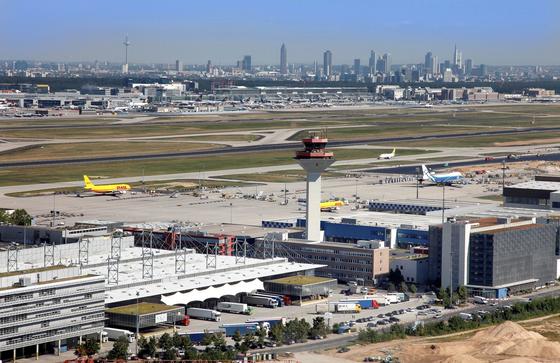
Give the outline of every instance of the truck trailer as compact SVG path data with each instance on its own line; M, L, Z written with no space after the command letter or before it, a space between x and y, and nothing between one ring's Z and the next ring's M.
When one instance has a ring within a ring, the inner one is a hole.
M187 315L191 318L214 321L220 321L221 319L221 313L215 310L199 308L187 308Z
M255 306L260 306L270 308L274 308L278 307L278 303L277 299L272 298L268 297L260 296L250 294L244 297L244 302L250 305Z
M266 325L265 324L265 323L269 325L271 328L279 324L284 325L286 324L287 320L285 317L271 317L269 318L264 318L252 319L245 321L248 323L257 323L262 326Z
M218 302L217 307L216 305L216 310L223 312L239 314L244 314L248 315L251 313L251 309L248 305L244 303L226 302Z
M120 329L105 327L104 330L108 339L111 340L117 340L121 337L125 337L129 343L131 343L135 341L135 334L130 331L124 329Z

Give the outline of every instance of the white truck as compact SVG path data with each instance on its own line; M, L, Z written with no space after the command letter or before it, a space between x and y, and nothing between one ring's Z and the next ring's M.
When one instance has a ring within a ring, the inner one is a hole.
M332 302L328 303L320 303L316 305L315 313L320 314L331 312L338 313L359 313L361 310L361 306L354 302Z
M218 302L216 309L217 310L221 312L233 313L240 314L245 314L249 315L251 312L251 310L248 305L244 303L226 302Z
M488 299L484 297L478 296L474 296L473 299L474 303L479 304L486 304L488 303Z
M129 343L133 343L135 340L135 334L130 331L123 329L121 329L105 327L104 332L109 340L117 340L121 337L125 337Z
M218 311L210 309L196 308L187 308L186 314L191 318L205 320L215 321L217 322L221 320L221 313Z

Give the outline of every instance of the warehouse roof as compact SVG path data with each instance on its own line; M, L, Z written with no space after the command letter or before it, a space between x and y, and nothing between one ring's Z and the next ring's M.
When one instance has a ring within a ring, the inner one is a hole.
M150 303L142 302L138 304L133 304L122 306L106 309L106 313L110 313L136 316L137 315L142 315L167 311L175 310L179 307L162 304Z
M336 279L313 276L300 275L296 275L267 281L267 282L283 284L290 285L306 285L322 283L332 281L336 281Z

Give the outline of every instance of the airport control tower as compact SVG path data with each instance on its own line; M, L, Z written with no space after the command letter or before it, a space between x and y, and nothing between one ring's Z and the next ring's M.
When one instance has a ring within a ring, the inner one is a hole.
M321 173L333 163L335 163L334 154L325 150L328 139L325 137L315 135L308 138L303 139L304 150L296 152L295 158L303 169L307 172L307 186L306 219L306 239L310 241L321 241L320 221L321 213L320 207L321 199Z

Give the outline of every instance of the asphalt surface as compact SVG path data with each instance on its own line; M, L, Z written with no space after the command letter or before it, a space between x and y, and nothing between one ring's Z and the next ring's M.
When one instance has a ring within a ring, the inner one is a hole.
M295 142L291 143L287 143L264 145L257 145L234 147L211 150L192 151L172 153L150 154L107 157L79 158L65 159L41 160L26 161L5 163L0 163L0 168L31 166L42 166L68 164L120 161L154 159L178 157L222 155L229 154L268 151L291 150L298 150L301 146L301 142ZM375 138L360 139L358 140L334 141L329 142L329 147L358 145L370 143L383 142L396 142L422 140L452 138L470 136L485 136L515 134L537 132L556 131L560 131L560 127L550 127L548 128L522 128L507 130L501 130L485 131L466 133L454 133L435 135L407 136L399 137ZM409 174L415 174L414 170Z
M501 157L493 157L490 161L483 158L473 159L463 161L432 163L426 165L431 169L453 168L467 166L480 165L482 170L484 168L483 164L492 164L506 162L506 167L508 162L533 161L560 161L560 153L549 153L545 154L538 154L516 155L515 157L509 158L507 156ZM387 167L375 168L362 171L364 172L378 173L387 174L397 174L416 175L419 165L405 165L403 166Z
M358 333L351 333L349 334L344 334L323 340L309 341L302 344L297 344L272 348L264 349L262 351L279 353L313 351L317 351L335 348L346 345L356 340ZM497 309L506 305L510 305L528 298L556 296L560 296L560 290L557 288L552 288L552 290L539 291L522 297L512 297L511 299L501 302L497 306L492 306L485 304L475 305L466 309L457 309L455 313L445 315L441 318L436 319L424 318L423 321L432 321L434 322L446 320L461 313L475 313L482 310L492 312ZM379 326L375 330L387 329L389 325ZM363 324L358 327L366 329ZM394 308L398 311L398 305Z

